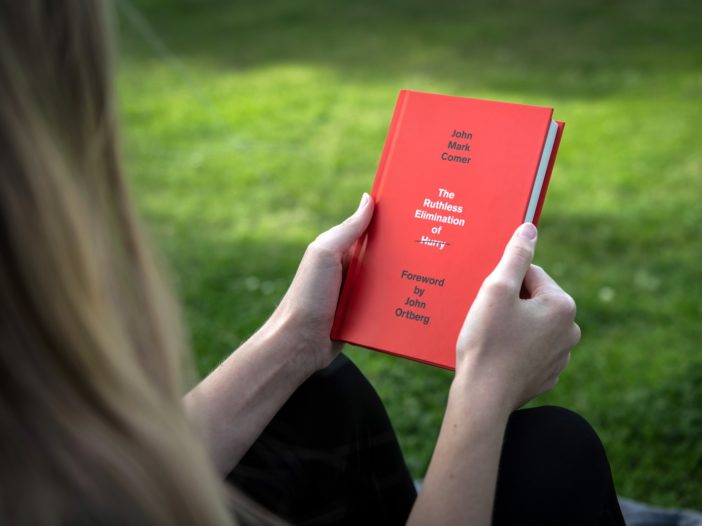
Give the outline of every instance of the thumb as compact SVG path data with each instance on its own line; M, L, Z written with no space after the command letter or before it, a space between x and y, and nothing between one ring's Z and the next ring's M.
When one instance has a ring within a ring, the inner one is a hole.
M515 232L506 247L503 256L493 272L493 277L498 277L510 283L516 288L522 287L521 285L534 257L537 239L537 229L532 223L523 223Z
M369 225L373 212L373 201L367 193L364 193L357 209L353 214L341 223L322 233L318 236L315 242L318 246L323 247L328 250L340 253L345 253L363 233Z

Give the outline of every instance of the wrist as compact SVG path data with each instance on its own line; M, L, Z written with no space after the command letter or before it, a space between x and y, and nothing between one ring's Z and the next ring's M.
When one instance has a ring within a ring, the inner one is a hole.
M262 345L274 350L280 357L282 362L289 365L296 374L306 378L318 370L319 368L313 346L304 333L304 329L300 325L295 318L284 313L275 313L259 330L252 338Z
M488 420L502 421L506 422L515 407L502 382L488 374L480 374L471 370L457 368L455 376L450 388L448 404L456 406L459 410L470 411L476 417Z

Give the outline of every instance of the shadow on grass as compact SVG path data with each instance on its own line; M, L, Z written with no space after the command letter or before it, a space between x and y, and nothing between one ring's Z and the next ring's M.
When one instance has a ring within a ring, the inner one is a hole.
M222 0L196 1L139 0L135 3L158 36L177 57L235 71L281 64L311 64L330 69L351 80L393 79L408 82L430 79L468 88L537 93L549 97L594 97L633 91L654 79L698 74L702 63L702 35L698 26L702 16L702 3L691 1L648 0L643 2L609 0L560 2L554 0L450 1L436 4L420 0L379 2L372 0L332 2L313 0L290 2L286 0L230 2ZM134 21L131 7L123 15L124 48L131 60L153 60L153 53ZM693 82L690 95L700 90Z

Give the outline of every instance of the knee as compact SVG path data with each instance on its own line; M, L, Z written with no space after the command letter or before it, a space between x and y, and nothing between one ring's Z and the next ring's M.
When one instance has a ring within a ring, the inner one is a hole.
M503 454L509 454L513 448L520 455L527 455L539 458L548 465L548 459L563 466L576 464L593 463L599 465L606 460L603 447L597 434L590 424L580 415L565 408L553 406L540 407L516 411L511 417L507 427Z
M578 414L560 407L547 406L517 411L511 416L507 426L500 464L495 502L494 524L564 524L564 517L574 517L573 510L579 510L578 520L567 521L571 524L598 524L603 512L610 501L616 503L610 469L603 446L591 425Z
M577 443L581 441L592 441L599 442L597 434L588 421L577 413L563 407L549 405L527 409L521 409L512 413L507 425L508 433L518 431L529 435L540 436L545 440L572 443Z
M546 406L516 411L510 418L506 431L501 460L501 471L511 473L516 479L533 482L537 480L546 486L559 486L563 489L577 490L589 486L601 486L601 480L609 474L609 466L603 446L596 432L586 420L575 412L560 407Z

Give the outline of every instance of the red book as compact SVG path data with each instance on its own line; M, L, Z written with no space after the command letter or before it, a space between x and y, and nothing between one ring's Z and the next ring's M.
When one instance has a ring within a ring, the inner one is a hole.
M332 338L449 369L455 369L455 348L457 337L466 315L485 277L493 270L515 228L525 221L538 221L564 124L552 120L553 108L548 108L402 90L399 95L371 193L376 205L373 219L364 237L357 242L342 290L332 331Z

